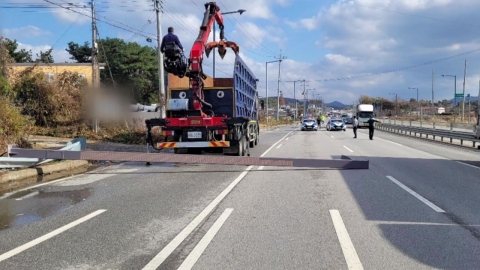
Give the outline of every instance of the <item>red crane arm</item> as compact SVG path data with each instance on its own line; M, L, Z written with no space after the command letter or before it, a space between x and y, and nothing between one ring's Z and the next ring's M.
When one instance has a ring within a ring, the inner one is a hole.
M215 2L209 2L205 4L205 11L204 16L198 37L195 41L190 52L188 77L190 77L190 86L192 90L194 98L193 103L194 110L202 110L202 105L212 106L203 100L203 81L206 77L203 72L202 65L204 51L208 57L211 50L216 47L222 59L225 56L227 47L232 48L237 55L239 52L239 48L237 44L233 42L226 42L224 36L224 24L223 17L220 11L220 9ZM216 21L218 23L220 30L220 40L217 42L211 42L207 44L207 42L213 26Z
M210 34L215 21L218 23L220 30L220 40L224 40L224 24L223 17L218 6L217 6L215 2L210 2L205 4L206 9L198 37L197 38L192 47L190 54L191 72L201 71L201 63L203 59L203 54ZM210 51L208 49L208 54Z

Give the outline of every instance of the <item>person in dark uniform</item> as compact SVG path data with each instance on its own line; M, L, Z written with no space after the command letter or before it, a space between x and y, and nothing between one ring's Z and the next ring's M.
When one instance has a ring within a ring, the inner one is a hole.
M174 29L173 27L169 27L168 30L168 34L163 37L160 49L162 53L164 53L166 44L171 43L175 44L183 53L184 49L177 35L174 34Z
M376 121L373 117L369 117L371 118L366 122L369 123L369 136L370 140L373 140L375 124L375 122L381 122L377 120Z

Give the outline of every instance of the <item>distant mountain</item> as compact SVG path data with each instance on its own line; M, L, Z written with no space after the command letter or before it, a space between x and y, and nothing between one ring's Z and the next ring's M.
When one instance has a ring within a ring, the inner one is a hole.
M337 101L335 101L333 102L324 104L328 107L331 107L335 109L344 109L349 106Z
M336 109L345 109L346 107L350 107L353 105L346 105L340 102L336 101L333 102L327 103L326 102L326 107L330 107ZM295 103L295 99L291 98L284 97L285 103L288 104L293 104ZM269 97L270 102L275 101L275 103L277 98L276 96L274 97ZM302 99L297 99L297 103L299 104L303 104L304 100ZM314 100L310 100L310 102L316 101Z

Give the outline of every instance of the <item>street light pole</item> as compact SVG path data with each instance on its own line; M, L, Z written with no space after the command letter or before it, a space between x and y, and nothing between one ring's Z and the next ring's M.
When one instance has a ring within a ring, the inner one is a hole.
M457 94L456 87L456 77L458 76L454 75L440 75L443 77L454 77L454 96L453 103L454 117L454 121L455 123L456 115L455 111L456 99L456 92Z
M295 106L295 110L294 119L296 122L296 116L298 112L298 109L296 97L296 82L305 82L305 80L295 80L293 81L284 81L287 82L293 82L294 84L294 94Z
M266 64L266 96L266 123L268 128L269 111L268 108L269 107L268 92L268 65L269 63L273 63L281 61L282 60L276 60L272 61L267 61Z

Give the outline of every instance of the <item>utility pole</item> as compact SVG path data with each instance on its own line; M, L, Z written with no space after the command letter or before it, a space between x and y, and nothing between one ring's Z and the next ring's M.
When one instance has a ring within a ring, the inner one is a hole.
M161 12L162 14L160 0L155 0L155 6L157 25L157 50L158 62L159 84L159 97L160 115L161 119L166 117L165 104L165 77L164 70L163 55L160 50L161 44L162 35Z
M435 114L434 96L434 72L432 68L432 116L436 115Z
M279 59L278 62L279 62L278 71L277 89L277 116L276 118L278 122L279 118L279 111L280 109L279 104L280 94L279 86L281 78L280 74L281 68L281 64L282 60L288 58L285 56L282 57L282 50L280 50L280 54L278 58L276 56L275 58Z
M94 96L97 93L99 84L99 77L98 70L99 72L98 64L98 60L97 33L96 21L95 10L95 4L94 0L91 1L92 33L92 49L91 53L92 71L92 88L94 92ZM98 122L97 109L97 105L96 101L92 103L96 105L94 105L94 115L93 128L96 134L98 131Z
M463 87L463 95L462 99L463 97L462 106L462 115L461 119L463 123L464 120L465 106L465 88L466 74L467 64L467 60L465 60L464 74Z

